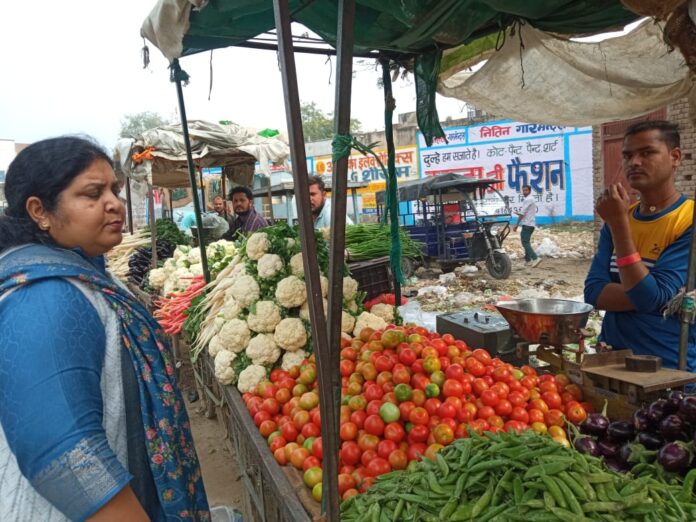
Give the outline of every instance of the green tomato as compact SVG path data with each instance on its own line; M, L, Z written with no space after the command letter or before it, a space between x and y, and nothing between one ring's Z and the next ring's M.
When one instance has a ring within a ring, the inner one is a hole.
M386 423L396 422L400 417L400 411L399 407L394 404L390 402L386 402L380 406L379 414L383 421Z
M316 437L309 437L303 442L303 447L309 451L310 455L312 454L312 446L314 442L316 439Z
M444 372L440 370L438 370L431 373L430 378L431 382L435 384L439 387L443 386L444 383L446 379L446 376Z
M427 398L435 398L439 396L440 394L440 388L437 384L430 382L425 388L425 394Z
M404 383L400 383L394 387L394 392L396 399L400 402L409 401L412 397L412 387L408 384Z

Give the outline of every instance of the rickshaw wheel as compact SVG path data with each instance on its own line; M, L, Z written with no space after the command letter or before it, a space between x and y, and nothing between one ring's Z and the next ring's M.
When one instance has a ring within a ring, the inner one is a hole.
M488 257L486 261L486 267L491 276L496 279L506 279L510 276L512 268L512 263L510 258L507 253L497 252L493 252L492 257Z
M407 279L413 276L415 269L416 265L414 260L410 258L402 257L400 265L401 265L401 269L404 279Z

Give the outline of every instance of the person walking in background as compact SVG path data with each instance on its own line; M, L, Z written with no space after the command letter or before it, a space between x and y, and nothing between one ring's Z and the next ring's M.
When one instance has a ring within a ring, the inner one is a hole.
M522 188L522 193L524 197L520 211L516 213L518 217L518 221L513 230L517 232L518 226L522 226L521 237L521 242L524 249L525 257L525 266L537 267L541 262L541 258L538 257L531 245L531 237L534 231L536 224L536 216L538 209L534 196L531 193L531 186L525 184Z
M63 137L39 141L22 150L8 167L5 186L6 214L0 218L0 499L0 521L126 520L136 522L153 520L210 521L210 515L188 417L174 374L174 362L163 331L144 306L106 270L104 254L121 243L125 214L111 160L99 146L83 138Z

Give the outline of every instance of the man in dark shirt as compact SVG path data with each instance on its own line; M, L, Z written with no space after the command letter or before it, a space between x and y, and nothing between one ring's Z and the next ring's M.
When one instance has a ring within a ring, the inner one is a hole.
M233 240L237 239L239 235L247 235L258 229L269 226L269 223L253 209L253 195L250 189L244 186L239 186L232 189L229 194L229 199L231 200L234 211L237 217L233 221L228 232L223 235L223 239L229 240Z

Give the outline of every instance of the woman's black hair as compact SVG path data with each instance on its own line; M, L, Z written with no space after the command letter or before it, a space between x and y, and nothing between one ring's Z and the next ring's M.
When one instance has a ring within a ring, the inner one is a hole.
M5 198L8 204L4 216L0 216L0 252L14 246L30 243L53 244L47 231L42 231L29 215L26 208L26 201L33 196L40 199L44 208L49 212L55 211L62 193L78 175L85 171L95 160L104 160L113 167L113 163L104 149L89 138L67 136L43 140L32 144L21 151L11 163L5 176Z

